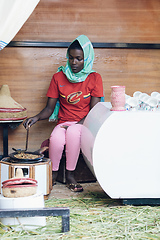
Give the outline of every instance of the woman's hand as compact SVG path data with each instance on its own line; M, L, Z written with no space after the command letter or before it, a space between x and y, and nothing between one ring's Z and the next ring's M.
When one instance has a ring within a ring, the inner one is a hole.
M23 126L27 129L37 122L38 121L38 117L36 116L34 117L28 118L24 121Z

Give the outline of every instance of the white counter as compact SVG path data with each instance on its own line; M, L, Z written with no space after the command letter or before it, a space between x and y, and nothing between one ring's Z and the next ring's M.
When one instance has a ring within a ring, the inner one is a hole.
M108 103L98 103L90 112L85 120L82 132L82 152L86 162L90 169L96 177L103 190L112 198L123 198L121 199L130 198L160 198L160 111L155 112L139 111L135 112L123 111L119 112L115 111L111 111L108 107Z
M7 210L12 209L10 210L21 209L39 209L44 208L44 198L43 193L39 192L36 193L36 194L29 196L25 197L11 198L4 197L4 196L0 194L0 209ZM1 224L12 226L12 228L16 230L17 231L22 230L22 226L20 225L23 225L23 229L33 230L34 229L41 227L46 226L46 217L19 217L17 218L1 218L0 221L3 223Z

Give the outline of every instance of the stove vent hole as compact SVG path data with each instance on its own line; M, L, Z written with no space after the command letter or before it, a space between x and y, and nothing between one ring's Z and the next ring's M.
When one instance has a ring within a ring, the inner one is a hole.
M23 172L23 176L26 177L30 176L29 175L29 169L27 168L21 168L22 172ZM20 168L16 168L15 171L16 174L17 170L18 169Z
M29 172L28 168L23 168L22 171L23 169L23 173L24 177L29 175Z

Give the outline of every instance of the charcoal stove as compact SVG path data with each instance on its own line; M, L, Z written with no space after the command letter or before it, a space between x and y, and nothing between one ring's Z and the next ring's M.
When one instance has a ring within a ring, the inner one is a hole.
M52 189L52 167L51 160L48 158L43 157L43 158L39 160L25 161L16 161L10 157L4 157L0 162L0 183L2 187L2 182L11 178L14 178L16 175L16 170L19 168L21 168L23 172L24 177L28 178L32 178L38 181L38 188L37 190L43 193L44 197L47 199Z

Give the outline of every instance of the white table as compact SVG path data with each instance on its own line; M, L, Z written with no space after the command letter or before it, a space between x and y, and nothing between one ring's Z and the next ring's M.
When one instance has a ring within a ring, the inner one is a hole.
M134 112L126 111L109 111L108 103L98 103L90 112L85 120L82 132L82 152L86 162L96 177L103 190L112 198L117 199L127 199L148 198L156 199L160 198L160 111L155 112L139 111Z

